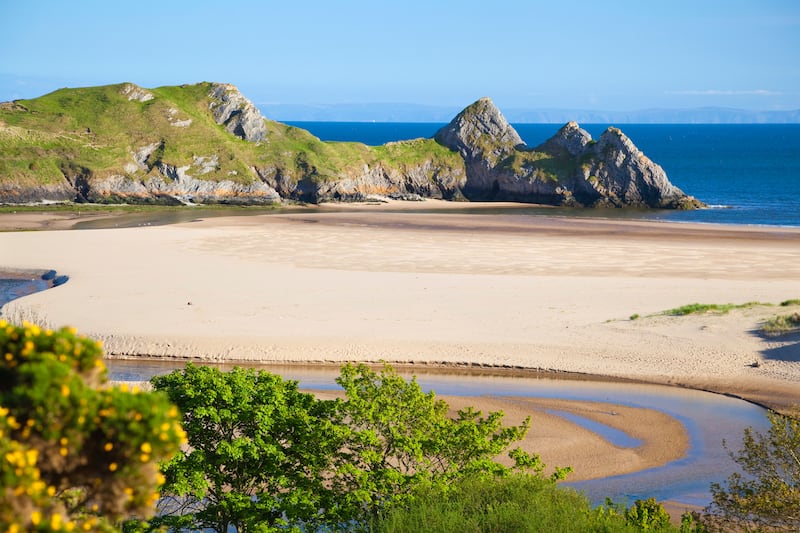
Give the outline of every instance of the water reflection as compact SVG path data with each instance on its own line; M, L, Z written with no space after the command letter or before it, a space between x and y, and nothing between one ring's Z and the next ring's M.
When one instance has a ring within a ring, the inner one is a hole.
M65 283L68 279L67 276L59 276L55 271L49 270L47 271L12 271L0 272L0 310L7 303L16 299L45 290L51 287Z
M219 217L252 216L287 212L283 209L273 208L233 207L229 208L214 208L185 206L180 208L166 208L134 213L118 214L112 214L107 217L93 219L76 222L70 229L101 229L158 226L191 222L206 218Z
M71 229L100 229L157 226L191 222L207 218L249 216L276 214L314 210L315 208L297 206L275 207L270 208L250 207L213 208L184 206L180 208L167 208L136 213L114 214L106 217L75 222ZM458 214L572 218L600 218L616 220L655 220L668 219L675 211L633 208L615 209L546 207L522 204L508 206L450 207L446 211L421 205L411 211L404 208L383 207L380 212L387 213ZM326 205L325 211L342 213L363 211L342 203L335 206Z
M673 387L628 383L555 379L551 378L474 374L398 369L398 373L410 377L413 373L424 390L434 390L441 395L553 398L604 402L659 410L674 417L684 424L690 438L690 450L684 458L662 467L631 474L568 484L586 493L594 503L602 503L607 495L621 502L650 497L704 506L710 500L709 483L723 481L736 467L721 444L723 440L738 448L744 428L749 426L764 432L769 426L764 409L744 401L720 395ZM338 368L329 366L251 365L299 382L304 389L330 390L339 389L334 380L338 375ZM182 366L182 363L149 361L108 361L111 379L123 381L142 381ZM233 365L221 365L222 370L229 369Z

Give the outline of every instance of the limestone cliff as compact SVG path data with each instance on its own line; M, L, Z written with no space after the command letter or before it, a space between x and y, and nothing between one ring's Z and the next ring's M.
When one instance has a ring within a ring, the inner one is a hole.
M533 149L526 146L517 133L488 98L482 98L467 108L434 136L437 141L462 155L466 165L466 181L463 188L464 196L474 200L503 200L557 205L598 207L605 206L621 207L628 206L683 209L700 207L702 203L687 195L670 183L662 168L650 160L617 128L609 128L596 143L575 121L567 123L549 140Z
M251 101L244 97L236 87L230 84L212 83L209 96L211 100L209 106L216 122L225 126L226 130L240 138L248 141L257 142L264 140L268 136L264 118Z
M326 143L303 130L266 119L232 84L210 83L146 89L130 83L109 86L59 90L39 98L0 104L0 202L68 201L148 203L225 203L258 204L286 201L316 202L361 200L377 196L407 199L427 198L519 201L563 205L691 208L701 204L670 184L662 169L646 157L618 130L611 128L596 142L574 122L564 126L547 142L531 150L488 98L482 98L462 111L432 139L416 139L372 147L357 143Z

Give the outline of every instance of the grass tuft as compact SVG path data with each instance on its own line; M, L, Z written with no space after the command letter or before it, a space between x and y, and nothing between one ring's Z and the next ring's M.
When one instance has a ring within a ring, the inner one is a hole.
M798 331L800 331L800 312L787 315L781 315L771 318L762 325L761 332L770 336L777 336Z
M662 314L670 316L683 316L695 314L706 314L711 313L722 314L726 314L732 310L737 309L749 308L760 305L770 305L759 302L748 302L743 304L707 304L695 303L682 306L662 312Z

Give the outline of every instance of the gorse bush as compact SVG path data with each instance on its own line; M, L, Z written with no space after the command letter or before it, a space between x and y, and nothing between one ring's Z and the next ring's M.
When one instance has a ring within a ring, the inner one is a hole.
M176 408L170 404L164 395L108 386L101 345L77 334L73 329L45 330L29 323L19 327L0 321L0 480L4 496L0 502L0 529L7 531L67 531L76 530L115 531L114 524L127 517L152 515L162 479L157 463L174 455L185 438Z

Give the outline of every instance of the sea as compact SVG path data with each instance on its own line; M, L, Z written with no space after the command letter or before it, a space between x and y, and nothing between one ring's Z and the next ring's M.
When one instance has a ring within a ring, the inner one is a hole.
M618 217L704 223L777 226L800 226L800 124L623 124L618 126L642 152L664 169L673 184L707 204L709 208L695 211L629 210L602 209L547 211L548 215ZM322 140L361 142L368 145L432 136L445 124L431 123L319 122L286 122L291 125L306 129ZM554 124L512 124L528 146L535 147L554 135L562 125ZM606 124L580 125L596 139L610 126Z

